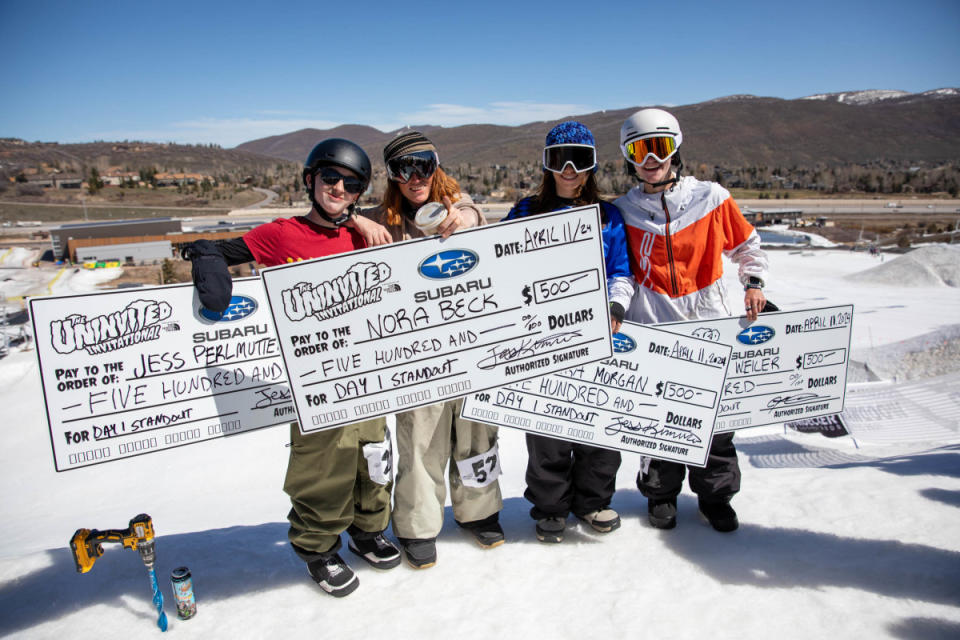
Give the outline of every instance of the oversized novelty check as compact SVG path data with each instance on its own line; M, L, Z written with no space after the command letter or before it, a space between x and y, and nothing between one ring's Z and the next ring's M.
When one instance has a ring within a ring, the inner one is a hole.
M853 317L853 305L799 311L764 313L751 325L743 316L657 325L664 329L734 346L717 418L716 433L819 416L840 413L844 407L848 358Z
M624 322L620 333L613 336L614 354L612 358L484 392L472 394L465 398L461 415L475 421L520 429L541 435L608 448L640 453L647 456L699 466L705 465L731 351L730 346L670 332L655 327Z
M192 284L118 290L109 292L30 299L30 308L55 465L57 472L121 459L291 421L295 416L278 343L259 279L235 280L232 303L222 315L201 308Z
M266 269L262 275L303 432L311 432L429 404L608 357L612 354L599 211L596 205L465 230L443 240L436 236Z

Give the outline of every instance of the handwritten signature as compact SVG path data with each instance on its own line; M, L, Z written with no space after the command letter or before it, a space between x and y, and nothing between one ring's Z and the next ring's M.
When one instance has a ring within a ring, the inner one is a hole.
M830 396L821 396L815 393L801 393L793 395L776 396L767 402L767 409L774 409L783 406L790 406L808 403L820 399L826 399Z
M535 355L541 350L552 348L558 345L565 344L583 335L577 330L549 335L536 339L538 340L525 339L517 346L506 346L494 345L487 350L491 355L479 361L477 365L479 369L489 369L499 364Z
M542 348L547 348L567 343L577 338L581 337L582 333L578 330L560 333L549 336L542 337L533 343L534 350Z
M291 393L289 389L280 388L258 389L255 394L259 398L253 408L258 409L272 406L276 404L283 404L288 402L291 398Z
M703 440L695 434L682 430L664 426L660 426L659 422L653 419L635 422L621 416L616 416L613 422L605 427L605 434L610 436L623 432L644 435L650 437L661 437L680 442L686 442L692 444L699 444Z
M717 329L709 327L700 327L693 331L691 335L695 337L715 342L720 342L720 333Z

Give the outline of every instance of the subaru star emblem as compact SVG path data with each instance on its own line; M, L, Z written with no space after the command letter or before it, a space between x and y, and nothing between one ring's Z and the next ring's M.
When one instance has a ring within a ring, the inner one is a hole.
M775 333L773 329L766 326L759 325L749 327L741 331L737 336L737 340L741 343L747 345L756 345L765 343L774 337Z
M622 333L616 333L612 335L613 350L617 353L625 353L630 352L636 349L636 341L631 337Z
M430 279L449 279L463 274L474 268L478 262L478 255L466 249L452 249L439 252L429 256L420 263L418 270L421 275Z
M248 316L255 312L258 306L255 300L244 296L233 296L227 308L222 312L216 312L200 306L199 312L202 317L211 321L230 322L239 320Z

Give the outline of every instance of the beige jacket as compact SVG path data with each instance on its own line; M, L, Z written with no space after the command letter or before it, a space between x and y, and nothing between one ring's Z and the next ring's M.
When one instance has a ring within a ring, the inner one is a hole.
M412 220L403 215L402 227L386 225L386 211L382 204L370 209L361 210L360 214L386 227L389 231L394 242L416 238L423 237L424 233L415 226ZM467 193L459 192L457 201L453 205L463 216L466 228L483 225L486 221L482 213Z

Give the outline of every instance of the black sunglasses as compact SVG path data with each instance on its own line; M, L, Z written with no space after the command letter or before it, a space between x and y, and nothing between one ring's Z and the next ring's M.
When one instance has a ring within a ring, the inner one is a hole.
M333 186L342 180L344 191L351 194L359 194L363 189L363 183L358 177L344 175L330 167L323 167L315 175L326 185Z

